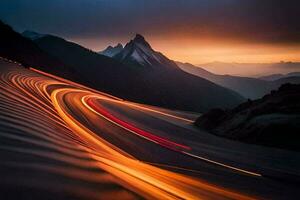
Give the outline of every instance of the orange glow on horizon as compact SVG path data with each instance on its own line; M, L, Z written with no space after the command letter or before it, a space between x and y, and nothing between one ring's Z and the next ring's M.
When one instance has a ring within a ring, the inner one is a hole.
M252 63L274 63L282 61L289 61L296 62L300 61L300 46L295 45L283 44L255 44L247 43L240 41L222 41L210 39L200 39L186 38L188 39L167 40L161 39L150 42L154 48L163 53L171 59L178 61L184 62L188 62L194 64L200 64L218 61L221 62Z
M145 35L146 40L150 43L154 50L161 52L169 58L176 61L187 62L194 64L200 64L218 61L221 62L254 63L274 63L283 61L300 62L300 45L296 44L283 44L261 43L248 42L230 38L224 39L209 37L200 38L196 36L175 35L165 36L159 36ZM131 38L112 38L108 39L78 38L73 38L72 40L97 52L104 49L110 45L115 45L118 43L126 44Z

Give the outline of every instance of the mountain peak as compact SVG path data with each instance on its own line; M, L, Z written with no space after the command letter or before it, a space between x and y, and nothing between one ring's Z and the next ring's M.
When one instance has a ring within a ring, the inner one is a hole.
M132 41L133 41L133 43L141 44L145 46L150 47L150 44L145 40L144 36L143 36L140 34L136 34L136 35Z
M135 36L134 40L137 41L145 41L144 35L143 37L142 35L137 33Z
M154 50L141 34L136 34L135 37L128 42L120 53L117 54L113 57L120 61L128 64L132 66L147 67L153 69L158 69L160 70L169 68L170 69L178 69L178 68L174 62L170 60L161 53Z
M123 45L119 43L117 45L113 47L114 46L109 45L111 46L109 46L104 50L97 53L110 57L112 57L117 54L121 51L123 50Z
M123 45L120 43L119 43L113 48L123 48Z
M104 50L112 49L114 48L110 45Z

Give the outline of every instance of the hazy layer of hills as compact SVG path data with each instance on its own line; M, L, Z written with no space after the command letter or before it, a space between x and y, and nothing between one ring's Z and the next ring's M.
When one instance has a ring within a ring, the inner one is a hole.
M292 73L285 75L271 75L267 77L255 78L244 77L228 75L220 75L212 73L202 68L193 65L188 63L183 63L177 62L177 65L183 70L187 72L206 79L211 81L222 86L229 88L237 92L246 98L255 99L259 98L270 92L272 90L279 88L282 84L287 83L300 83L300 78L299 73Z
M201 128L206 129L217 135L246 142L271 146L296 150L300 150L299 140L300 126L300 84L284 84L277 91L273 91L269 94L260 99L244 103L231 110L214 109L204 114L198 118L195 124Z
M275 81L281 79L293 77L300 77L300 72L290 72L291 73L283 74L273 74L265 76L259 77L259 79L270 81ZM299 70L300 71L300 67Z
M272 74L286 74L292 72L299 72L300 70L300 62L295 62L263 63L236 63L216 62L210 62L212 63L200 64L196 65L200 67L201 67L213 73L225 75L228 74L237 76L252 77L256 77L266 76Z

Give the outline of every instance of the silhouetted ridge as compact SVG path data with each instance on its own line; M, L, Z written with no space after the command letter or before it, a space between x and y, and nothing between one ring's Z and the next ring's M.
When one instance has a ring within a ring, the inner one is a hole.
M20 34L16 32L9 26L0 21L0 30L1 34L0 41L0 56L16 61L20 63L26 67L31 67L46 71L57 75L66 78L80 80L79 76L77 76L75 71L60 60L48 54L37 46L36 44L29 39L24 37ZM30 32L31 35L36 37L42 35L34 32ZM29 31L25 32L29 35Z
M23 36L32 40L33 40L46 36L46 34L41 34L33 31L27 30L23 32L22 35Z
M283 84L277 91L273 91L269 94L260 99L253 101L249 100L231 110L214 109L204 114L196 120L195 124L201 128L206 129L217 135L229 138L246 142L295 150L299 151L300 149L299 141L300 137L300 84Z
M121 50L122 52L123 46L123 45L119 43L117 45L113 47L114 46L109 46L105 49L104 50L99 52L99 54L106 55L104 56L112 57L119 53Z

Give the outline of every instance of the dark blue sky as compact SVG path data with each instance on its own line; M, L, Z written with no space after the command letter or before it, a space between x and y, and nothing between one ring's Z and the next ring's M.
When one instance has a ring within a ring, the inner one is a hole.
M58 35L78 42L93 49L102 48L111 42L114 43L118 41L124 42L137 32L143 34L148 37L155 43L159 41L170 39L183 38L198 39L220 41L220 43L228 42L265 44L288 45L299 46L300 42L300 1L296 0L0 0L0 18L5 22L13 26L17 31L30 30ZM94 43L98 40L98 44Z

